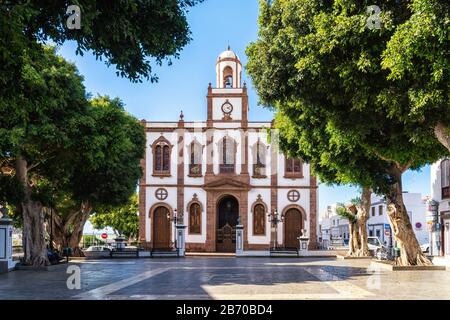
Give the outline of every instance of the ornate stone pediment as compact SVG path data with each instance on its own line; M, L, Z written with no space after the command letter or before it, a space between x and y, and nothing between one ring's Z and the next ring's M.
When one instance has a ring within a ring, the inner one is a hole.
M215 180L211 181L203 185L202 188L206 190L240 190L242 191L251 189L251 186L247 183L232 178L228 178L222 177Z

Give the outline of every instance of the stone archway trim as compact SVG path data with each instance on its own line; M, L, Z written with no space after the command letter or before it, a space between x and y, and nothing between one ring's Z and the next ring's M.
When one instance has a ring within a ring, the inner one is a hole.
M152 223L153 225L154 219L154 214L155 210L159 207L165 207L169 212L170 218L173 218L174 214L173 208L168 204L164 202L160 202L156 203L150 208L149 213L150 225L149 227L151 231L151 235L150 248L153 249L154 237L154 229ZM169 227L169 238L172 242L172 227ZM171 224L172 223L168 224L171 225Z
M289 209L295 209L299 211L302 216L303 220L303 224L301 228L306 229L306 225L307 217L306 212L302 206L296 204L292 204L287 206L282 210L282 215L285 216ZM283 221L282 226L282 243L284 246L285 242L285 224Z

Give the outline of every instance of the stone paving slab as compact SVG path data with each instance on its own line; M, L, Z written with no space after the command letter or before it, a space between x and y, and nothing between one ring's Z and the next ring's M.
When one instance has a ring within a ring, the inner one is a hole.
M110 260L79 260L66 265L61 265L46 271L16 271L0 275L0 299L102 299L106 300L125 299L266 299L274 300L285 299L450 299L450 271L423 271L393 272L385 270L368 260L341 260L330 258L275 258L186 257L178 259L132 259ZM68 277L67 270L68 266L79 266L81 274L81 289L69 290L67 286Z

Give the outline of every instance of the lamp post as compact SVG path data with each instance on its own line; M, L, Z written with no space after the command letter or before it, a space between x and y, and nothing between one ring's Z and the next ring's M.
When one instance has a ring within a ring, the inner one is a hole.
M12 259L12 245L13 221L8 217L9 210L7 207L5 202L0 202L0 211L2 215L0 219L0 274L10 271L14 268L15 264Z
M273 250L275 250L277 246L277 231L278 223L280 222L284 222L284 216L282 213L279 217L279 215L276 209L275 209L270 213L268 215L268 219L272 226L274 234L273 246Z
M0 202L0 207L1 207L0 211L2 214L2 218L4 219L8 219L9 217L8 218L9 209L7 207L5 202Z
M183 222L183 213L181 208L179 212L179 214L177 209L174 209L174 214L172 219L169 214L169 221L173 221L174 225L174 245L176 250L178 250L177 243L177 223L182 222Z
M0 211L2 215L3 216L1 218L5 219L9 219L8 215L9 211L10 210L6 207L6 203L4 202L0 202Z

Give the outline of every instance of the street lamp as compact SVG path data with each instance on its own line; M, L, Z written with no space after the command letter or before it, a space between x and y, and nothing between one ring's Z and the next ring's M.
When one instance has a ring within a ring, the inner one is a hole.
M169 221L173 221L174 225L174 243L175 249L177 249L178 251L177 244L177 237L176 233L177 229L177 223L179 222L183 222L183 213L181 208L179 214L177 210L175 207L173 216L171 219L170 214L171 213L168 213L168 217Z
M5 219L9 218L8 216L9 210L6 206L6 203L4 202L0 202L0 207L1 207L0 211L2 214L2 218Z
M273 249L275 250L277 246L277 231L278 223L280 222L284 222L284 214L279 215L276 209L275 209L270 213L268 215L268 220L272 225L272 231L274 232Z

